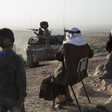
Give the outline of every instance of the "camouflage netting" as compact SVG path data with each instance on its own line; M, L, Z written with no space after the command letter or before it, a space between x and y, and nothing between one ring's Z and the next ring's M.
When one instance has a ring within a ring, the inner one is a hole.
M46 38L43 36L39 36L38 34L38 37L33 37L29 38L28 43L30 45L45 45L46 43ZM51 45L59 45L57 44L61 45L62 44L65 37L64 35L55 35L57 36L53 35L55 36L48 37L49 43Z

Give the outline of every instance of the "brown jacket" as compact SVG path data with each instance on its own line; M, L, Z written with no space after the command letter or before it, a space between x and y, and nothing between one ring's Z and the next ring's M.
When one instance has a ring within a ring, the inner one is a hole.
M77 82L78 78L78 75L76 71L77 71L77 66L80 59L85 57L92 58L94 54L89 45L88 44L80 46L78 46L70 44L64 44L64 60L61 62L60 63L56 70L55 69L53 79L54 83L61 85L73 85L77 83L78 81ZM86 78L87 76L87 70L86 72Z

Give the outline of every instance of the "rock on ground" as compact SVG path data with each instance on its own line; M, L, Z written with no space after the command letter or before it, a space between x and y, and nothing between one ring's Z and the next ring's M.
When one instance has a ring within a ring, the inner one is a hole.
M104 73L104 69L102 68L104 68L104 64L101 64L97 66L95 70L94 76L100 76Z
M91 96L95 94L95 92L92 87L88 86L90 85L85 84L85 87L87 92L89 96ZM84 87L82 85L77 91L77 95L85 96L86 95L84 89Z
M112 96L104 103L104 107L110 112L112 112Z

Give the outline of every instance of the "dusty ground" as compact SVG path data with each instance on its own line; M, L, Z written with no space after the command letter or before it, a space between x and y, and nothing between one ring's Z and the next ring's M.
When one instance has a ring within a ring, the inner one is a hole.
M39 67L35 68L30 68L26 67L27 85L27 94L28 94L26 98L25 104L26 112L55 112L52 109L52 101L46 101L42 99L39 98L39 95L40 83L43 77L47 75L48 74L52 74L54 69L57 67L58 63L57 61L47 61L45 62L41 62ZM94 76L93 75L95 71L95 69L99 64L104 63L105 63L106 59L105 57L105 53L95 53L94 57L91 59L89 61L88 69L89 77L84 80L84 83L87 84L93 88L96 92L97 93L92 96L90 96L91 102L91 104L89 104L86 97L82 96L78 97L78 99L82 108L82 109L86 107L93 108L98 104L103 104L111 96L105 91L97 91L101 88L100 87L96 87L91 83L94 81L98 81L98 77ZM75 108L74 106L68 106L64 109L59 109L55 111L59 112L80 112L75 104ZM80 83L74 86L76 87L73 88L77 89L80 84ZM76 105L75 99L74 102ZM93 40L92 42L94 43ZM103 43L105 43L104 41Z

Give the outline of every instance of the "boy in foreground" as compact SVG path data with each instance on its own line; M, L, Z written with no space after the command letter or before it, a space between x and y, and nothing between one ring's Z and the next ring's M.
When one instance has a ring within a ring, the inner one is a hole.
M14 36L13 32L10 29L6 28L2 28L4 29L0 29L0 46L2 49L2 51L0 51L0 112L7 112L8 110L12 112L25 112L24 105L24 100L26 96L26 76L25 69L23 61L23 59L19 56L12 50L14 42Z

